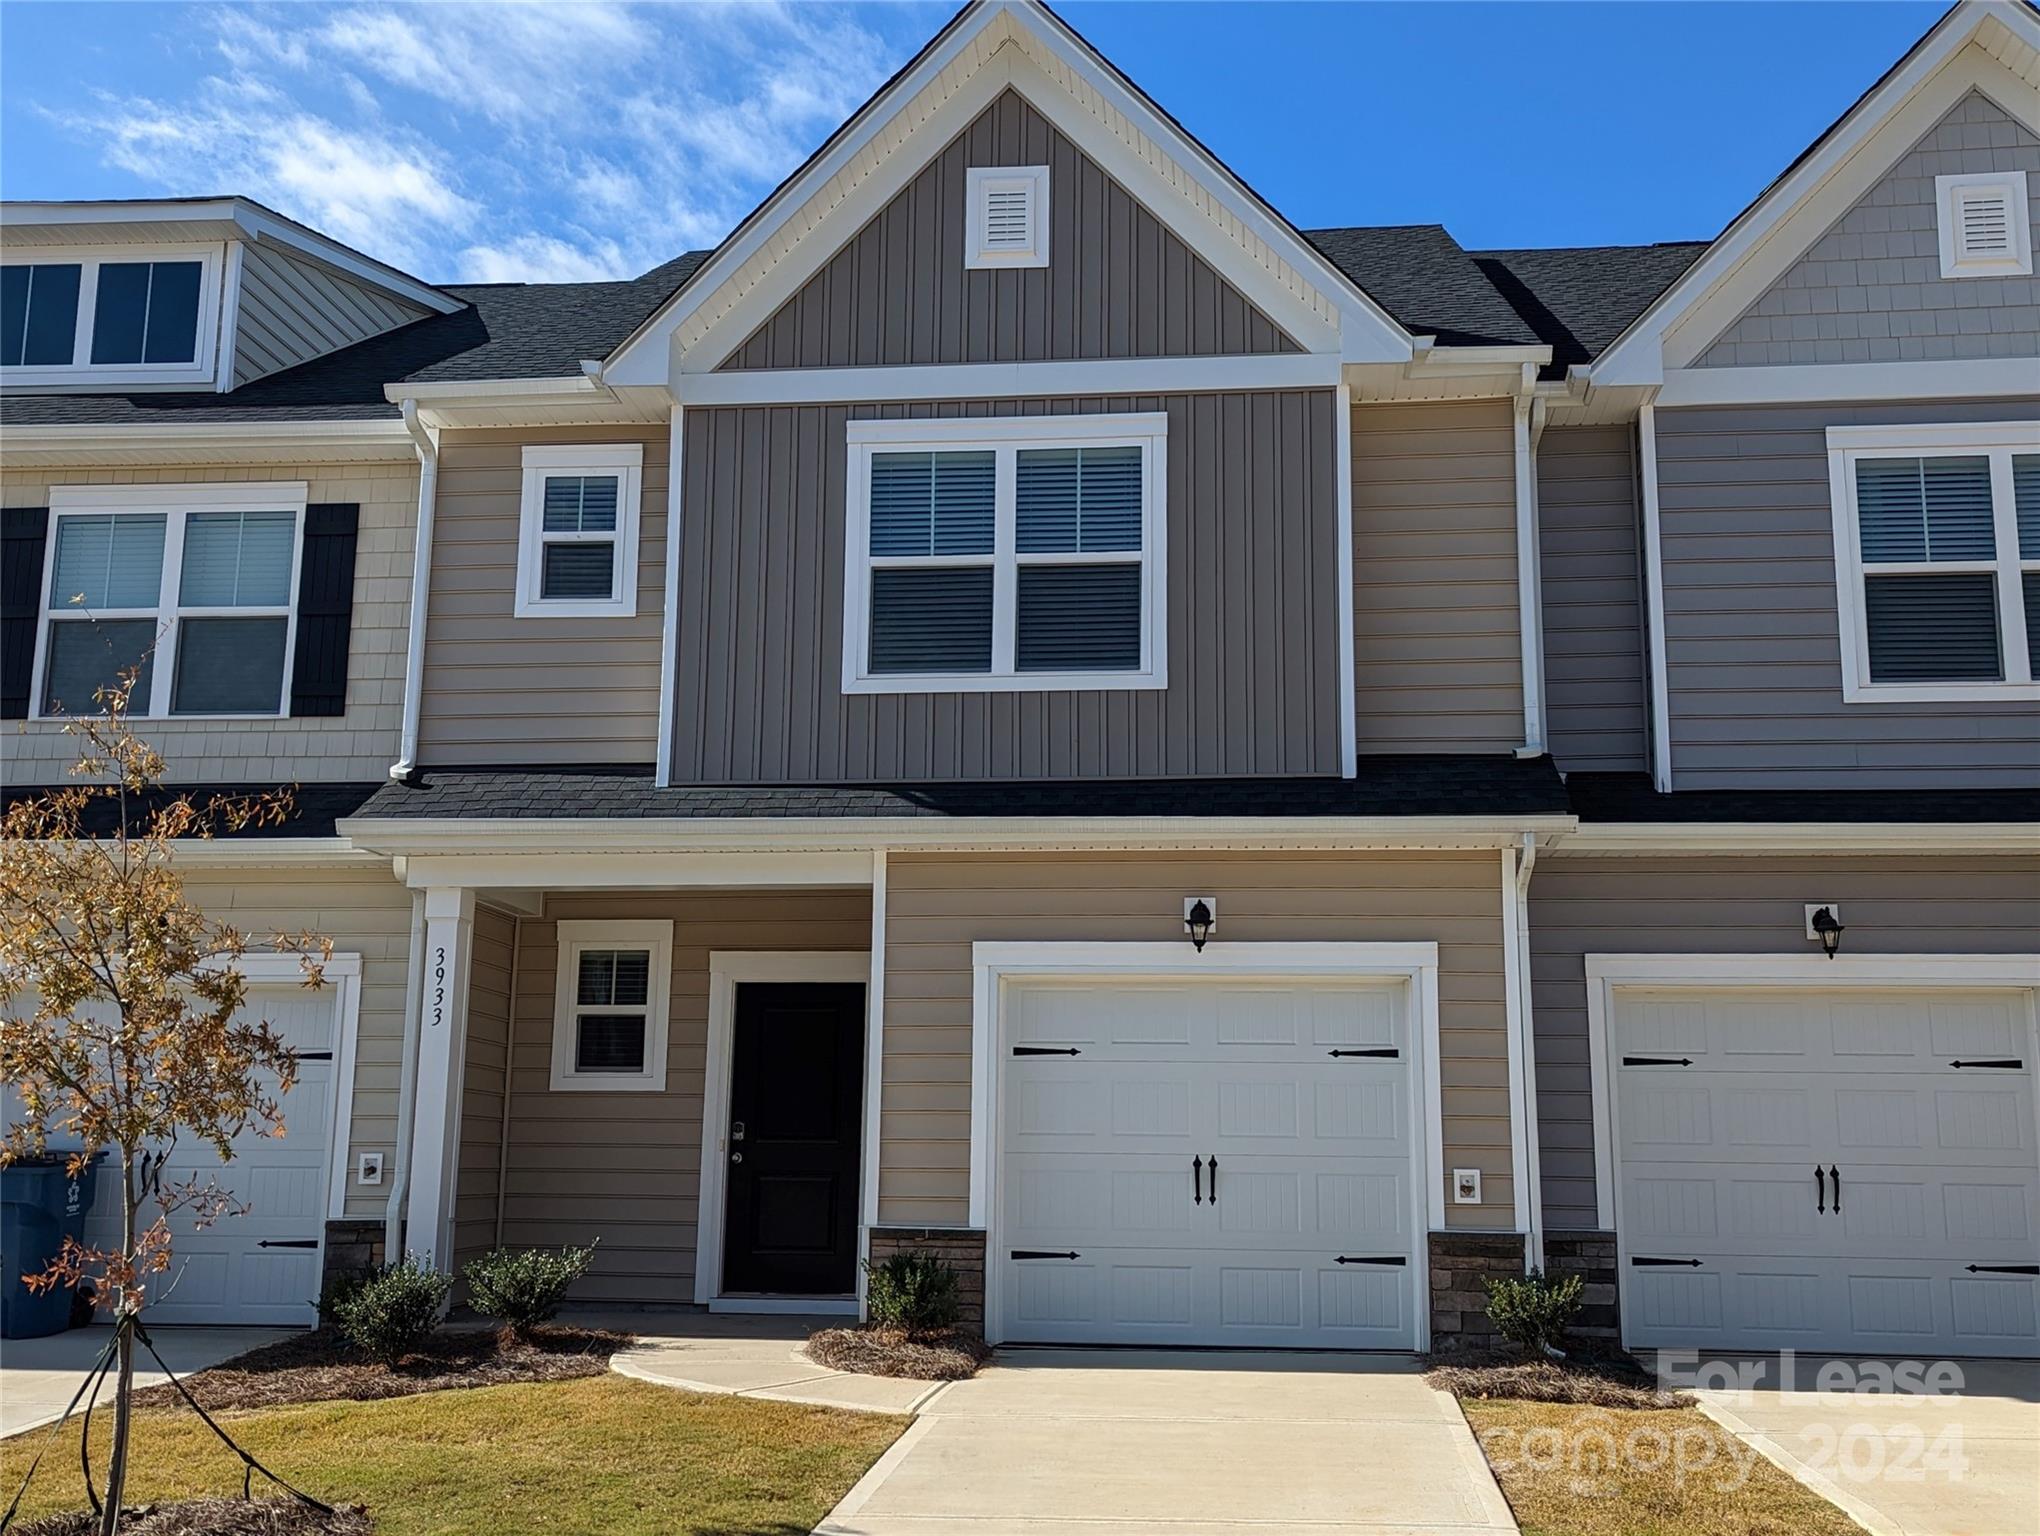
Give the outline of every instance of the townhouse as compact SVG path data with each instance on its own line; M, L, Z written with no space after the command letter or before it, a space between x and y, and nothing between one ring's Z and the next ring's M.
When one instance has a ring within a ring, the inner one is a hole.
M143 664L144 728L183 785L297 783L293 822L189 851L192 888L244 927L316 926L340 950L324 993L257 959L256 1000L307 1053L283 1141L251 1141L230 1166L251 1214L187 1238L165 1321L309 1322L323 1274L408 1249L450 1266L490 1246L601 1241L585 1295L613 1303L856 1313L865 1259L920 1246L956 1262L993 1340L1441 1350L1485 1335L1479 1279L1541 1266L1590 1278L1589 1324L1634 1344L1976 1354L2040 1353L2040 943L2040 307L2029 179L2040 173L2040 17L2027 5L1963 0L1713 242L1468 252L1439 226L1299 231L1043 5L987 0L969 5L720 245L613 284L426 284L240 198L6 206L0 350L0 708L9 791L53 782L69 752L59 726L118 665Z

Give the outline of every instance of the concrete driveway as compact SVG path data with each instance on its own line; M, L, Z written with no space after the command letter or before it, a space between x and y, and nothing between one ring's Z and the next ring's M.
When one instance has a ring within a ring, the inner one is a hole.
M1874 1536L2003 1536L2040 1531L2040 1362L1958 1361L1963 1387L1950 1395L1799 1390L1702 1391L1702 1410L1796 1477L1840 1506ZM1811 1388L1816 1361L1800 1363L1801 1385ZM1874 1379L1874 1361L1840 1362ZM1776 1384L1780 1374L1771 1369L1763 1380Z
M11 1436L49 1422L63 1413L108 1338L110 1329L100 1326L73 1330L42 1338L0 1341L0 1437ZM151 1329L151 1335L167 1363L180 1377L289 1335L292 1329L174 1327ZM137 1385L154 1385L167 1379L144 1350L138 1348Z
M819 1536L1241 1536L1279 1531L1325 1536L1436 1536L1515 1532L1517 1528L1457 1405L1425 1385L1414 1362L1392 1358L1008 1349L976 1379L952 1385L925 1402L915 1423L817 1528Z

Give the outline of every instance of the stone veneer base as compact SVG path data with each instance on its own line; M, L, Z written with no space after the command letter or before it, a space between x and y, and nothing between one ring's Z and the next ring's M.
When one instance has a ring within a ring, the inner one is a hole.
M876 1226L870 1230L870 1263L875 1267L893 1255L906 1252L926 1252L946 1261L958 1272L962 1324L981 1333L984 1327L985 1234L981 1229L891 1226Z

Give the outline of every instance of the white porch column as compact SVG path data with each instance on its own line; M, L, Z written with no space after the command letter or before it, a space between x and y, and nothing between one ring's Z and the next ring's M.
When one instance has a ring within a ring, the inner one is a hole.
M432 887L425 890L425 950L417 1064L416 1104L411 1145L406 1248L444 1271L452 1266L452 1218L460 1124L467 996L469 988L474 909L474 891L457 887Z

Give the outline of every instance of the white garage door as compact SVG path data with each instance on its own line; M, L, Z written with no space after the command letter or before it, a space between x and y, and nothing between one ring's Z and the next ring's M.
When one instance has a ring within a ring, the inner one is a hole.
M1967 1355L2040 1353L2040 1177L2036 1177L2034 1075L2025 992L1885 990L1812 994L1779 990L1617 990L1610 1038L1619 1162L1617 1227L1622 1246L1626 1337L1633 1346Z
M338 985L309 992L296 985L249 984L247 1012L267 1020L301 1056L298 1080L281 1102L286 1134L280 1138L247 1130L233 1142L235 1157L224 1165L210 1146L180 1139L162 1173L165 1187L191 1179L216 1180L246 1210L198 1231L184 1214L171 1216L174 1258L170 1271L151 1280L148 1319L159 1324L313 1325L320 1285L321 1243L327 1206L328 1152L337 1043ZM87 1227L88 1237L112 1245L119 1241L118 1194L112 1170L102 1163L102 1183ZM145 1201L140 1220L153 1221L156 1207Z
M1407 984L1254 983L1010 984L1004 1003L997 1243L1004 1339L1011 1341L1414 1349L1415 1261Z

